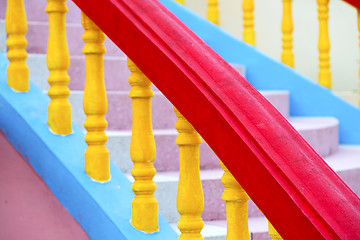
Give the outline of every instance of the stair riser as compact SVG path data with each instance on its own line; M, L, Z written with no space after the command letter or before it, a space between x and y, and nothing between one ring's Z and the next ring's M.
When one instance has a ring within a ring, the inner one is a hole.
M128 79L130 72L127 66L127 59L125 55L118 57L112 57L105 53L104 58L104 77L106 90L111 91L130 91L130 84L128 83ZM29 77L37 86L46 91L49 87L47 80L49 73L46 62L46 54L29 54L26 62L29 68ZM85 59L84 54L80 56L70 56L70 64L68 72L70 79L68 86L70 90L83 90L85 82ZM279 110L284 116L288 116L288 94L283 92L275 96L266 93L266 95L270 100ZM234 66L241 74L245 74L245 69L241 66ZM6 35L2 35L0 30L0 38L6 39ZM157 88L152 84L152 89L157 90ZM6 53L6 46L2 51Z
M131 100L128 96L128 92L107 92L108 106L108 110L106 115L106 119L108 122L107 130L130 130L132 121ZM154 96L152 99L152 121L154 129L174 129L174 125L177 119L174 113L172 104L158 91L154 91ZM83 99L83 92L72 92L69 98L69 100L72 106L73 120L78 126L83 127L83 125L85 118L82 105ZM312 140L322 148L322 141ZM313 131L305 131L310 132L309 136L319 137L316 133L312 134ZM322 137L321 133L320 137Z
M47 22L48 20L48 15L45 11L45 9L47 5L47 1L43 0L39 1L40 0L25 0L24 3L27 20L28 21L38 21ZM81 15L80 10L72 1L66 1L67 6L69 11L66 14L66 22L79 23L80 23L81 19ZM0 0L1 5L0 12L0 19L5 19L6 5L6 0Z
M154 162L154 166L158 172L173 171L179 171L179 163L178 146L175 144L176 134L170 135L155 135L156 153L156 158ZM108 141L106 145L109 150L110 154L110 158L122 171L129 174L133 166L130 156L130 143L131 137L129 136L115 137L117 136L108 136ZM220 167L219 160L212 150L211 150L206 143L200 144L200 168L204 170L207 169L215 169Z
M204 210L202 216L203 220L207 221L216 220L226 219L225 204L223 200L221 200L221 196L224 188L221 182L220 179L202 180L202 184L204 195L204 202L205 200ZM172 181L166 182L162 181L158 182L155 181L157 185L157 189L155 195L159 203L159 210L162 215L170 222L177 222L179 217L176 207L176 197L178 182L176 181ZM360 190L359 184L360 168L341 172L339 173L340 177L344 177L344 181L350 186L354 186L353 191L359 194ZM259 217L263 216L262 214L250 199L248 203L248 208L249 218L255 217Z
M251 239L254 240L272 240L269 234L267 233L269 232L263 232L259 233L251 233ZM225 237L224 240L226 239Z
M29 54L46 54L47 50L48 42L48 24L40 22L28 22L27 26L28 26L26 35L25 36L27 40L27 45L26 49ZM84 44L82 38L82 34L85 32L81 24L67 24L66 27L67 44L69 53L71 55L76 55L81 56ZM124 57L124 53L110 40L106 38L104 45L107 51L105 56L117 56ZM0 31L5 30L4 25L4 21L1 21Z
M130 86L127 80L130 74L130 73L126 65L126 57L118 57L114 58L104 57L104 74L105 86L107 90L112 91L130 91ZM29 78L39 87L44 90L48 90L49 86L47 80L49 73L46 63L46 56L42 54L29 54L26 62L29 68ZM70 79L68 86L70 90L83 90L85 82L85 59L83 56L79 57L70 56L70 65L68 71Z
M303 137L315 150L321 157L326 157L334 153L338 150L339 142L339 130L338 128L339 124L338 120L334 118L313 117L307 118L301 117L299 118L291 118L289 119L291 123L294 127Z
M349 169L351 170L347 170L339 171L337 172L338 176L348 185L357 196L360 196L360 169Z
M221 198L222 193L224 188L220 180L203 180L202 184L204 196L204 210L202 214L202 219L205 221L224 219L226 218L225 210L225 202ZM179 216L176 206L176 196L178 185L178 183L174 181L170 182L156 182L157 188L155 196L158 201L159 211L164 217L168 222L178 222Z
M130 130L132 127L132 101L129 97L127 92L120 93L107 93L108 107L108 111L106 115L106 119L108 123L107 130ZM155 91L155 95L152 99L152 123L154 129L174 129L174 125L176 121L176 117L172 106L168 100L161 94ZM74 93L73 91L69 97L69 100L72 106L72 117L74 122L79 126L83 128L83 124L86 118L85 114L84 114L82 105L83 103L83 93Z
M334 153L338 150L339 137L338 136L338 126L330 126L330 127L319 129L315 131L311 129L309 130L305 130L299 131L302 136L322 158L330 155Z
M169 171L178 171L178 146L174 144L177 133L175 131L167 134L157 134L155 131L156 157L154 164L158 172ZM125 163L131 163L129 151L130 151L130 131L128 134L119 136L114 135L110 135L107 144L110 153L110 157L123 172L131 172L131 165ZM207 144L205 143L200 145L200 165L201 169L208 169L219 168L218 158L216 156ZM315 138L315 140L320 139L324 139L324 141L320 141L320 144L313 146L316 151L319 147L319 152L325 149L329 150L332 146L328 138L327 130L321 131L313 133L305 131L300 133L306 137L310 136ZM315 142L310 137L309 142ZM325 144L328 144L326 148Z
M282 114L285 118L289 118L289 92L285 91L260 91L265 98Z

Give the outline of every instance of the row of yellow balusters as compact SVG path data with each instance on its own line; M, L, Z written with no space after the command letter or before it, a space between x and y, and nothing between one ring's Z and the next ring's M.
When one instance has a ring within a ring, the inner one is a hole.
M227 224L227 240L244 239L249 239L247 216L247 201L249 198L246 193L226 168L220 160L221 166L225 172L221 180L225 187L223 198L226 202ZM319 84L331 89L330 54L329 56L330 47L330 43L328 31L328 9L329 0L317 0L318 8L319 30L319 39L318 43L319 55L319 73L318 78ZM292 40L293 25L292 14L292 0L282 0L283 4L282 33L282 52L281 59L283 63L294 68L294 58ZM243 20L243 40L248 43L255 46L254 15L254 0L242 0ZM215 24L219 25L219 17L218 0L208 0L207 19ZM269 221L269 233L272 239L282 239ZM360 33L360 11L358 11L358 29ZM185 0L176 0L181 4L185 5ZM359 69L359 77L360 75L360 67Z
M129 82L132 87L129 94L133 103L133 122L130 154L134 165L132 172L134 179L133 189L135 196L132 205L132 225L138 229L147 232L153 232L158 230L158 211L157 202L153 194L156 188L153 181L156 171L152 164L155 158L155 145L152 131L150 98L154 95L150 87L151 83L129 58L128 65L131 72ZM99 28L86 16L82 13L82 23L85 30L83 37L85 44L83 51L86 57L86 74L84 94L84 112L88 116L84 124L87 131L85 139L88 145L85 155L85 170L90 177L99 181L109 181L109 155L105 145L107 138L104 132L107 125L104 116L107 110L107 102L103 74L103 55L105 51L103 44L105 36ZM191 125L175 108L174 110L178 118L175 127L179 133L175 143L179 145L179 157L180 171L177 204L180 215L178 226L181 232L180 239L203 239L200 233L204 225L201 216L204 205L204 201L199 173L199 145L202 139ZM67 8L64 0L48 0L46 11L49 17L49 39L47 55L47 63L50 73L48 79L50 86L48 93L51 99L48 109L48 125L54 133L64 135L71 133L71 107L67 99L69 92L67 85L69 81L67 70L69 66L69 57L65 32L65 15ZM8 37L7 41L9 65L7 71L7 80L10 87L17 91L29 91L28 69L25 63L27 56L25 49L27 43L25 37L27 26L23 0L8 0L6 13L5 26ZM249 239L247 205L248 196L226 168L220 161L221 166L225 172L221 180L225 187L223 198L226 202L227 218L227 239ZM330 46L327 32L328 4L329 0L317 0L319 5L320 36L319 41L320 61L319 82L327 87L331 88L331 75L329 69L329 50ZM294 67L294 59L292 49L292 35L291 0L283 0L283 20L282 24L283 38L283 46L282 61L289 66ZM244 41L255 46L255 36L253 18L254 5L253 0L243 0L244 22ZM218 0L208 0L208 19L214 23L219 24ZM281 238L269 222L269 232L273 239ZM358 17L358 25L360 31L360 17ZM183 4L184 0L177 0Z
M319 65L318 82L323 86L331 89L332 85L331 81L330 62L330 58L329 54L330 48L330 43L328 31L328 24L329 0L317 0L318 8L319 32L318 48L319 50ZM283 4L283 16L281 29L283 34L282 39L282 52L281 59L283 63L291 67L294 67L294 55L292 51L292 39L293 25L291 9L292 0L282 0ZM244 29L243 36L244 41L255 46L254 16L253 12L254 8L254 0L242 0L243 16L243 25ZM215 24L219 24L219 19L218 0L208 0L208 19ZM358 10L358 28L360 32L360 16ZM178 2L184 4L184 0L178 0ZM359 77L360 75L360 67L359 69Z

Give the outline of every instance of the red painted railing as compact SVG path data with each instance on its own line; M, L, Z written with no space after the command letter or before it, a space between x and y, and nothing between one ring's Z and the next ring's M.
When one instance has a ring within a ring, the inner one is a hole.
M360 1L358 0L342 0L348 3L356 8L360 9Z
M215 152L282 236L286 239L358 239L360 234L360 200L340 179L281 115L248 82L192 32L170 12L156 0L141 1L137 0L73 0L136 64L188 120L202 136Z

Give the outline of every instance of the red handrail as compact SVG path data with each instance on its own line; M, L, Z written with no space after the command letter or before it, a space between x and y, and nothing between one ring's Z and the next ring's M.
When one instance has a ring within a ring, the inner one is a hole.
M348 3L358 9L360 9L360 1L358 0L342 0Z
M189 121L203 137L279 232L286 239L360 239L360 200L327 165L269 102L227 63L192 32L170 12L156 0L73 0L136 64Z

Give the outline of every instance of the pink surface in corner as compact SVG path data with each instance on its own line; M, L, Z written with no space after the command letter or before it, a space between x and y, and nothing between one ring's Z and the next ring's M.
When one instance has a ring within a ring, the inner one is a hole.
M0 239L13 240L21 240L25 239L30 240L72 240L70 239L78 240L89 239L85 232L60 203L42 180L31 167L12 146L1 133L0 136L0 150L1 154L0 161Z

